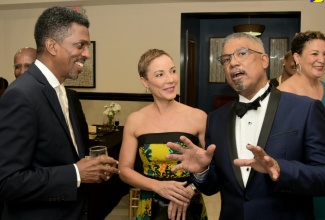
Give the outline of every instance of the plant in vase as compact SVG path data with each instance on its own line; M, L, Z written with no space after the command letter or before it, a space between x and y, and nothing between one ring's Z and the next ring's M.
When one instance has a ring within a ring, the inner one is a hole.
M121 106L117 103L116 102L112 102L110 105L106 105L104 106L105 110L104 110L103 114L107 116L108 121L107 122L108 129L109 131L113 131L114 127L114 118L117 113L121 110Z

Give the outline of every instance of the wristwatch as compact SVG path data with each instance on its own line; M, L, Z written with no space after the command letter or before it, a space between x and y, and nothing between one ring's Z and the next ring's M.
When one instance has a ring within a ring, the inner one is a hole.
M198 191L196 187L192 182L190 185L191 189L192 188L195 193L198 193Z

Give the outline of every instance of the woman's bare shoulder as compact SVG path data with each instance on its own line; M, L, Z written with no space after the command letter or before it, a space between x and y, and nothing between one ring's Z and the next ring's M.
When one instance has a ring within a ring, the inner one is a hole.
M297 85L299 88L299 83L293 78L292 77L288 79L277 87L277 89L279 89L281 91L293 93L296 93L297 89Z
M151 107L151 105L147 105L149 106L146 106L140 109L129 114L129 117L128 115L127 120L132 120L130 121L139 120L141 121L143 117L145 117L148 113L151 110L149 110Z
M187 113L188 111L188 116L194 120L200 120L198 121L205 120L207 117L207 113L202 110L198 108L193 107L185 105L184 104L186 111Z

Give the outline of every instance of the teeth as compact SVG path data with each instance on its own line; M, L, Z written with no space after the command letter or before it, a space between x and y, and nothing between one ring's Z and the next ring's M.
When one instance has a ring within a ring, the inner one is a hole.
M85 65L83 63L79 62L75 62L78 66L83 67Z

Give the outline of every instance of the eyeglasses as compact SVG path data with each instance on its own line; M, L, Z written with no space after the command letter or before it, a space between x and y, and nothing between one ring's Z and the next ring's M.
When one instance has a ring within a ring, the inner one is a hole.
M18 64L13 66L15 70L21 70L22 68L29 69L27 68L31 65L29 64Z
M260 52L247 48L238 48L231 54L226 54L219 57L217 59L222 66L225 66L229 64L232 58L232 56L239 62L244 61L248 56L250 54L249 51L254 52L259 54L263 54L264 53Z
M80 50L85 51L86 48L89 48L90 44L91 43L85 42L75 42L77 43L73 43L73 44L76 48Z

